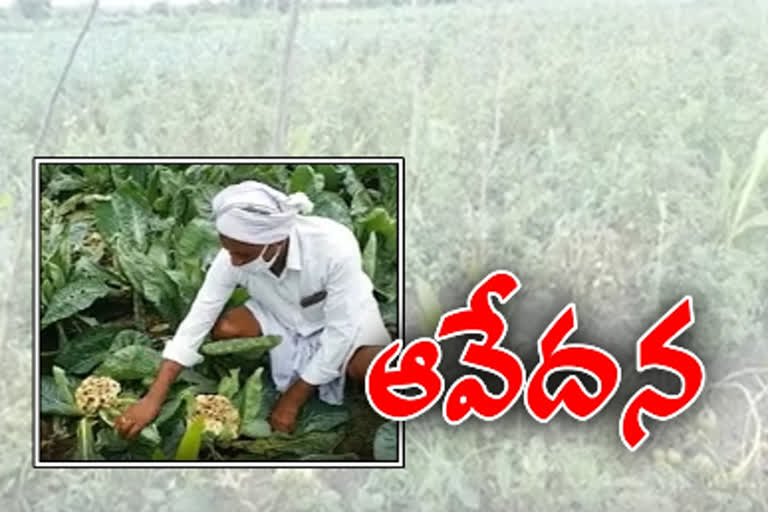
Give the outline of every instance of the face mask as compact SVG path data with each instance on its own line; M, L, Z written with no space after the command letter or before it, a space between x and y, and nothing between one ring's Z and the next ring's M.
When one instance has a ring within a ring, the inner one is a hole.
M267 272L281 254L279 248L268 262L262 258L266 251L269 246L265 246L259 256L252 261L239 267L248 272L256 273L261 272Z

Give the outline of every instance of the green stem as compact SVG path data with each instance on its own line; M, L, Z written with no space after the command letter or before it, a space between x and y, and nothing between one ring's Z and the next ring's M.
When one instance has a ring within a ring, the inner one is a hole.
M56 325L59 337L59 349L63 347L68 344L68 339L61 322L57 322Z

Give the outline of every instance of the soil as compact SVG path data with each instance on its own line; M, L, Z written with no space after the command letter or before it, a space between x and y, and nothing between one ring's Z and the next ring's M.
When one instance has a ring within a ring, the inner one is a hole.
M40 427L41 450L40 455L41 460L46 461L59 461L68 460L71 452L75 445L75 437L64 438L56 437L53 425L53 420L49 418L41 418Z

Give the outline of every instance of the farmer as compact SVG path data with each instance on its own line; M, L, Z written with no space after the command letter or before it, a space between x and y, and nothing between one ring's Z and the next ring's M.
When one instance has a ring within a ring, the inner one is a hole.
M317 389L319 399L331 404L342 403L346 376L362 382L373 357L391 340L381 317L370 280L363 270L358 242L349 228L327 218L300 215L311 211L312 202L302 193L286 195L261 182L247 181L224 189L212 200L213 212L222 247L212 263L188 314L166 346L157 376L146 395L117 419L116 428L123 437L133 438L158 415L170 387L181 371L202 361L198 349L208 334L217 339L280 335L282 342L270 351L271 375L280 395L270 413L269 422L276 431L289 432L294 430L301 407ZM237 285L245 288L251 296L245 305L221 314Z

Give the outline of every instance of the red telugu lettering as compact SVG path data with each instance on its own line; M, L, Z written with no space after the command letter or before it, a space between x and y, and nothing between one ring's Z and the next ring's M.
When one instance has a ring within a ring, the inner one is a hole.
M427 411L438 401L444 390L444 379L436 369L441 357L441 349L434 340L427 338L420 338L409 344L403 351L399 363L392 369L387 368L393 360L401 352L403 343L398 339L378 353L370 365L365 378L366 396L373 409L382 416L394 421L403 421L415 418ZM422 394L415 396L406 396L392 391L392 388L412 388L417 387Z
M475 375L462 377L453 384L446 395L443 407L443 417L450 425L459 425L473 412L480 418L489 421L496 419L512 407L521 394L525 379L525 369L518 356L512 352L498 346L506 334L507 328L506 320L492 307L489 299L493 294L504 304L519 288L519 280L510 272L498 271L490 274L471 291L467 303L468 307L454 310L443 315L436 332L436 338L440 340L457 335L474 333L483 335L482 341L469 341L459 360L462 365L494 373L502 379L505 390L498 395L490 394L482 381Z
M635 393L623 410L620 421L619 432L622 441L629 450L634 452L648 439L649 433L642 421L642 413L662 422L676 417L690 407L700 395L704 387L705 369L701 360L694 353L682 348L669 345L695 322L691 296L686 296L639 339L637 346L637 371L641 372L653 368L665 370L676 374L681 380L681 391L676 396L660 392L650 385L645 386Z
M540 361L530 376L525 392L525 405L530 415L541 423L548 423L562 407L572 417L586 422L603 409L618 390L621 377L621 369L617 360L605 350L585 344L563 344L577 329L577 319L574 304L569 304L544 332L538 343ZM586 373L598 382L598 391L592 395L586 391L577 376L569 376L560 385L554 395L550 395L545 385L549 374L559 370L572 370Z

